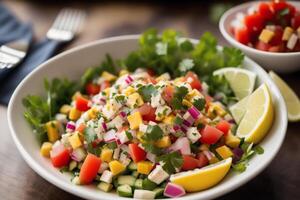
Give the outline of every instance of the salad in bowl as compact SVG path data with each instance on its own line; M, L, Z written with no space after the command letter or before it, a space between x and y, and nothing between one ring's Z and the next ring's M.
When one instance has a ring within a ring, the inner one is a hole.
M183 196L187 193L202 191L215 186L232 170L243 172L247 169L247 163L254 156L265 151L258 144L264 138L273 122L274 108L268 86L264 83L256 87L256 73L242 68L244 55L237 49L225 47L218 49L216 39L209 33L205 33L196 45L182 36L174 30L166 30L160 35L153 29L145 32L139 39L140 47L123 59L115 60L109 56L97 67L88 68L79 81L56 78L50 81L44 80L46 96L28 95L23 100L25 110L24 114L41 144L40 154L51 160L52 165L63 173L72 173L71 183L78 185L96 185L99 190L106 192L116 191L119 196L141 199L149 199L170 197L175 198Z

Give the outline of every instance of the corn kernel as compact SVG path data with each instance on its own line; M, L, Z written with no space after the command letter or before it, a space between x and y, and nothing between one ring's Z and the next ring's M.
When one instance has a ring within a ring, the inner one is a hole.
M138 140L140 141L138 142L145 143L145 140L141 137L143 137L144 133L140 131L138 131L136 135Z
M217 148L216 151L223 159L226 159L232 156L233 156L233 154L231 150L225 145L222 146Z
M188 107L192 107L194 105L192 103L185 99L183 99L182 104Z
M265 43L269 43L269 41L273 38L274 34L274 32L266 29L264 29L259 36L259 40Z
M80 118L81 114L81 111L77 110L74 106L73 109L72 107L69 113L69 119L73 121L75 121Z
M113 150L105 148L105 150L104 148L101 152L100 159L104 162L110 162L112 160Z
M175 117L173 114L172 114L168 115L168 116L164 118L163 123L170 125L173 124Z
M59 129L59 122L55 120L51 121L50 121L46 123L46 127L48 138L48 139L50 142L54 142L60 138Z
M148 175L151 171L153 167L153 163L149 161L141 161L137 163L137 172L143 174Z
M48 142L44 142L41 147L40 152L42 156L46 157L50 157L50 152L52 149L52 143Z
M64 105L60 108L60 113L68 115L72 107L69 105L66 104Z
M117 77L114 75L106 71L104 71L101 76L104 80L108 81L112 81L116 80Z
M155 142L155 146L156 146L160 148L166 148L170 146L171 146L171 141L169 136L163 136L163 137Z
M225 137L225 144L230 147L234 148L238 147L240 143L240 139L232 134L230 130L227 135Z
M294 30L290 27L286 27L284 30L284 32L282 38L283 41L288 41L289 39L292 35Z
M127 117L130 127L130 129L138 129L140 124L142 123L142 117L140 113L141 112L136 112L132 114Z
M78 133L79 132L77 132L73 134L68 138L70 145L71 143L72 148L75 149L81 146L82 146L82 141L81 143L80 137Z
M126 166L124 165L120 162L116 160L109 162L109 166L110 170L111 171L113 175L117 175L122 172L126 169Z
M128 71L123 69L123 71L122 69L119 73L119 76L122 76L128 74L130 73Z
M141 96L137 93L134 93L128 96L128 100L127 103L129 107L134 108L137 106L140 106L144 104L144 102Z
M97 114L99 113L96 108L92 108L88 110L88 113L89 119L93 119L97 118Z
M134 88L130 86L128 86L124 91L125 96L127 96L127 97L132 94L136 92Z

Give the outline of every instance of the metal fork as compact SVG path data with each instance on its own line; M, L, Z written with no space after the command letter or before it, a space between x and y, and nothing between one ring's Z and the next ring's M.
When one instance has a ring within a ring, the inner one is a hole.
M54 22L52 26L47 33L47 38L50 40L56 41L57 46L62 43L70 41L74 38L79 31L84 20L86 16L85 12L81 10L68 8L60 11ZM17 65L25 56L28 48L28 44L19 40L8 44L0 46L0 69L8 69L13 67Z
M47 38L53 40L64 42L66 42L72 40L79 31L84 20L86 16L86 14L83 10L73 9L68 8L60 11L59 15L56 18L52 26L47 33Z

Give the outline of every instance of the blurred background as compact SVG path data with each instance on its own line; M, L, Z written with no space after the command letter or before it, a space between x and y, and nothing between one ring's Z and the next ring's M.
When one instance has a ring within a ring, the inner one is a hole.
M84 24L82 31L76 39L60 50L61 51L102 38L127 34L137 34L142 32L148 28L154 27L160 30L167 28L173 28L181 32L186 36L194 38L199 38L204 32L209 31L216 35L221 45L228 45L222 37L218 27L218 20L222 13L234 5L244 2L236 0L229 1L213 0L203 0L193 1L189 0L163 1L133 1L73 0L21 0L17 1L13 0L2 0L1 2L22 21L32 23L34 31L34 40L38 41L44 38L59 11L63 8L69 7L82 9L87 12L87 18ZM293 158L300 155L294 155L293 152L299 152L296 141L299 141L299 127L295 124L290 124L286 140L283 147L275 159L266 170L250 182L236 190L218 199L229 199L233 200L244 199L289 199L293 200L300 199L300 194L297 190L300 183L300 176L291 175L299 169L299 158L297 163L282 163L279 158L287 157L285 160L297 160ZM2 145L0 145L0 199L6 200L27 199L70 199L74 200L79 198L63 191L49 183L39 176L31 169L27 165L21 157L8 133L4 132L6 136L2 138ZM292 87L296 86L299 81L299 73L292 74L283 76ZM1 132L8 129L7 120L4 116L6 112L6 108L1 106L0 111L2 117L0 121ZM10 164L1 164L5 161Z

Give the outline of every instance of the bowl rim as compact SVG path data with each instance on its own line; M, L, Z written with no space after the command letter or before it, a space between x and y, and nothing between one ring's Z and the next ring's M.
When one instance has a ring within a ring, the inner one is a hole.
M269 2L267 1L249 1L251 2L246 2L233 7L228 10L222 15L220 20L219 23L219 29L224 38L231 43L232 43L238 46L239 48L244 49L252 53L256 53L261 54L265 56L277 56L281 57L288 56L300 56L300 51L298 52L271 52L259 50L255 48L250 47L237 41L237 40L233 38L232 34L229 33L226 28L225 22L229 16L230 17L236 14L241 10L256 4L263 2ZM291 3L295 5L300 8L300 2L294 1L288 1L288 3Z
M95 199L95 196L90 192L85 189L85 187L80 186L76 187L70 182L68 183L62 180L55 177L37 162L26 150L25 146L23 146L16 133L12 117L12 112L13 106L19 92L22 88L24 83L32 76L37 73L42 69L47 67L48 64L67 55L77 51L110 42L113 42L125 40L136 40L136 42L141 35L125 35L119 36L106 38L94 41L71 49L61 53L45 62L40 65L27 75L18 86L14 92L8 106L7 117L8 115L8 121L10 132L15 143L19 151L24 159L31 168L42 177L49 182L55 186L74 195L84 198ZM206 196L202 194L204 199L210 199L218 197L228 193L246 183L258 175L261 171L265 169L275 157L283 143L286 134L287 126L287 114L282 114L287 112L286 107L282 96L274 82L270 79L271 83L275 90L271 91L278 96L278 105L281 110L280 115L283 119L281 132L281 136L280 140L277 145L274 149L273 154L258 168L252 173L246 174L245 177L240 180L236 180L235 182L230 182L225 185L215 192L211 194L206 194ZM188 196L184 196L176 199L185 200L196 200L201 192L191 193L192 195ZM245 59L258 67L259 73L266 73L259 65L245 55ZM100 199L107 200L111 199L111 197L102 195ZM191 42L196 42L199 40L188 38ZM122 197L122 199L134 199L132 198L126 198Z

